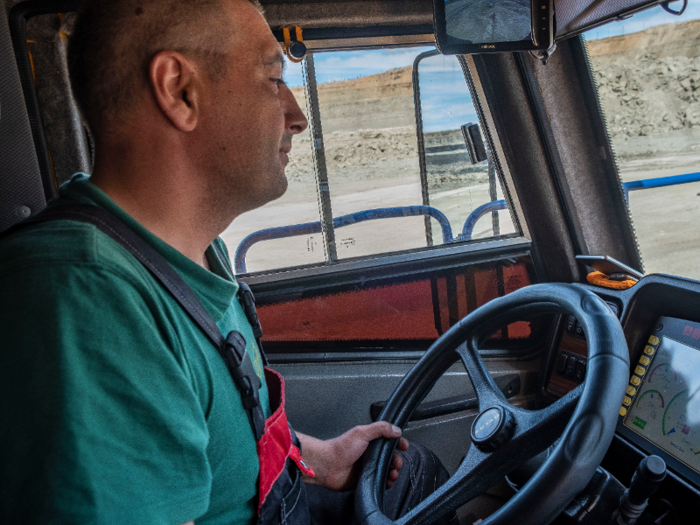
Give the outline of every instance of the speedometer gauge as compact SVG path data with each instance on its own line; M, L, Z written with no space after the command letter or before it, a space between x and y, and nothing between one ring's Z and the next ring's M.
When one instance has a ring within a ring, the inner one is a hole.
M662 419L663 411L665 407L665 402L661 393L656 390L649 389L642 393L637 399L634 407L641 413L647 414L647 418L651 424L655 424ZM633 423L643 429L646 427L647 421L637 418L638 420Z

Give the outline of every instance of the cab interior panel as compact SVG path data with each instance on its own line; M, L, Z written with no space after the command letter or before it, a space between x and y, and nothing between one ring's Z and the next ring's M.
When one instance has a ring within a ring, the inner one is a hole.
M700 209L700 161L695 140L700 124L700 8L690 0L686 14L676 18L655 2L623 2L625 33L578 18L588 32L559 28L557 46L551 53L508 52L445 56L436 51L431 0L261 0L272 32L285 50L296 40L305 45L300 60L287 53L287 80L312 128L296 138L289 168L290 194L241 220L246 225L222 233L238 278L252 286L263 329L262 343L271 366L286 378L288 418L297 430L326 439L388 414L405 378L439 342L482 308L541 285L565 284L576 294L590 293L608 306L623 331L629 365L613 440L591 482L561 511L552 524L607 525L643 458L663 458L668 471L637 523L664 525L694 523L700 492L700 282L693 233ZM39 211L74 172L91 172L95 152L91 133L72 98L66 63L66 48L78 2L4 1L4 7L24 33L0 20L0 231ZM522 306L515 317L474 342L500 396L522 413L545 410L586 389L591 337L599 333L559 306L532 313ZM432 449L453 475L473 451L476 423L487 410L478 402L479 380L473 381L453 348L453 362L406 416L405 436ZM499 523L499 509L520 502L528 486L514 481L519 475L538 480L537 467L555 452L557 443L523 464L459 510L460 524ZM689 271L632 275L660 265L648 247L657 243L683 254ZM645 209L672 214L667 230L649 229ZM578 261L577 256L605 256L607 265ZM649 96L643 84L672 79ZM597 3L554 0L567 8ZM673 31L682 25L683 43L674 41ZM573 478L577 460L569 458ZM682 0L664 6L680 9Z

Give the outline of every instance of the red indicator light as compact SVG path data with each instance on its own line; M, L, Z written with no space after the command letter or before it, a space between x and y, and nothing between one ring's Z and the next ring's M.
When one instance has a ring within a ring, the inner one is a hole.
M690 336L692 335L693 331L693 327L689 325L686 325L683 331L683 335Z
M694 329L692 336L693 339L700 339L700 329Z

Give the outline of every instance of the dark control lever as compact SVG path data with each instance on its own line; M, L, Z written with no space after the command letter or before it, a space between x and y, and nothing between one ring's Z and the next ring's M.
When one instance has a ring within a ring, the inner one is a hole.
M642 460L638 466L631 480L630 486L621 497L618 509L613 515L610 522L611 525L634 525L648 504L648 499L652 496L666 476L666 464L660 457L652 455Z

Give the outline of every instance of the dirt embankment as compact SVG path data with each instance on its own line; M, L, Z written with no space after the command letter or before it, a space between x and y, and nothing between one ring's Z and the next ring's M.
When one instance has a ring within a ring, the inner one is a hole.
M324 135L342 131L352 131L372 129L399 128L415 125L411 67L392 69L378 74L345 81L331 82L318 85L318 94ZM306 102L303 88L297 87L292 90L300 106L306 111Z
M700 20L659 26L637 33L590 42L588 44L600 99L607 118L609 131L619 157L632 158L653 155L663 152L682 152L695 149L700 123Z
M326 163L331 181L349 181L410 176L418 180L419 170L411 67L392 69L382 73L346 81L326 83L318 86ZM458 187L468 183L486 182L486 165L473 166L466 161L466 151L460 130L450 130L445 132L425 133L424 140L426 155L428 184L430 189ZM314 176L313 160L309 132L296 137L286 174L291 182L311 182ZM299 104L308 116L308 110L303 87L292 89Z
M648 55L658 58L671 57L695 57L700 55L700 19L683 23L659 25L639 32L603 39L588 42L589 53L597 58L600 63L610 63L620 59L632 60L641 58Z
M638 33L589 42L589 50L601 101L618 157L625 159L656 155L660 152L678 152L699 149L700 135L700 20L654 27ZM419 175L411 69L406 67L351 80L318 85L326 159L330 180L343 181L413 176ZM475 166L468 163L459 130L425 134L428 180L430 189L443 189L487 181L485 162ZM291 182L312 182L314 178L313 159L309 132L295 138L287 174ZM293 88L294 94L305 113L307 106L303 88Z
M597 63L593 56L593 62L601 100L607 115L609 130L612 136L644 136L700 126L700 57L664 57L659 59L648 55L636 60L618 59L610 63Z

